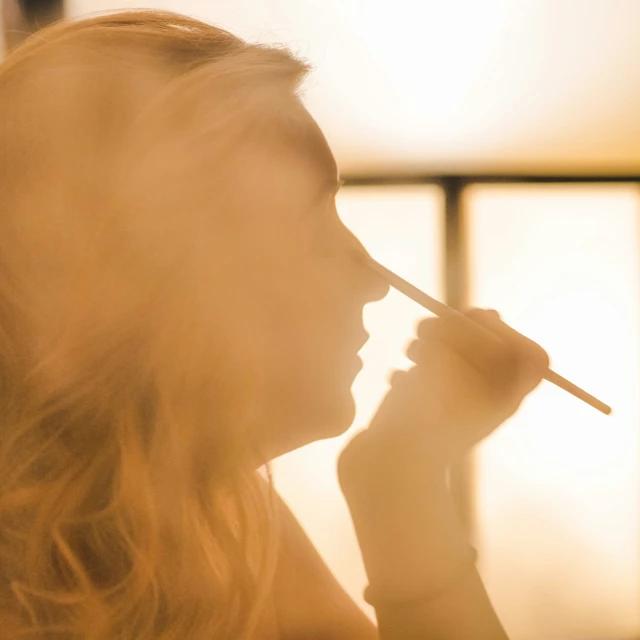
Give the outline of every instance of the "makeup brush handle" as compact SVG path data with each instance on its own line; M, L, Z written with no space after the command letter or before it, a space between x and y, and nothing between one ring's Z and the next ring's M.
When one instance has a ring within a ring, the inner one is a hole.
M612 411L611 407L606 404L582 389L554 371L549 369L544 376L545 379L596 409L606 415L610 415Z
M485 329L463 314L433 298L377 262L367 257L365 261L369 266L386 280L389 284L402 293L439 317L455 316L462 316L466 322L471 323L470 330ZM545 379L608 416L613 409L607 405L560 375L549 369L545 375Z

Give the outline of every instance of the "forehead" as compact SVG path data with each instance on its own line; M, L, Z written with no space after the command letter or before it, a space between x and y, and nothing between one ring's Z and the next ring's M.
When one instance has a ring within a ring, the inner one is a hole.
M303 153L306 151L310 157L310 161L317 166L325 177L335 182L338 178L338 168L334 156L324 135L317 123L308 113L307 120L304 130L301 134L301 145Z
M235 193L242 203L241 210L252 216L254 211L263 220L268 219L272 221L288 219L291 215L298 216L324 199L334 195L338 184L337 166L326 140L317 125L310 119L304 128L297 127L296 135L279 136L272 130L268 136L250 140L236 149L234 156L235 162L228 163L226 170L239 181Z
M241 210L254 219L256 214L262 223L288 220L292 217L302 217L306 211L335 194L338 183L338 167L325 137L317 123L301 105L295 105L284 113L279 113L277 119L263 122L256 134L246 137L243 144L238 145L226 165L226 170L240 181L235 194L242 204Z
M303 162L313 169L319 179L336 185L338 178L338 168L333 154L325 137L318 124L300 102L296 100L289 113L283 116L282 121L276 128L276 134L279 138L277 146L284 152L293 154L297 162Z

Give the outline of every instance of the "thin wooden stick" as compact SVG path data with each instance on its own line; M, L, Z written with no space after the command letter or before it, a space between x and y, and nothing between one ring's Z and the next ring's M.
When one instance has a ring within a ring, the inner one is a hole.
M373 260L366 259L366 263L386 280L393 287L439 317L458 316L472 323L476 327L486 330L469 318L426 294L385 267ZM550 369L544 375L545 379L606 415L610 415L612 408L571 382Z

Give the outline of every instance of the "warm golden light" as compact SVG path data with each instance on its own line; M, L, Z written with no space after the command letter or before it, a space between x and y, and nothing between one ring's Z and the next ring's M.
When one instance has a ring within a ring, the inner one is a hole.
M338 209L343 220L361 240L373 257L435 296L441 296L442 195L437 186L407 187L343 188L338 196ZM371 615L372 611L362 599L366 578L350 517L337 483L335 467L338 454L353 431L344 436L330 441L319 442L281 457L274 464L276 485L339 580L354 599ZM371 335L369 342L360 353L365 365L353 387L357 411L353 429L365 427L388 387L387 377L392 369L406 369L410 363L403 354L406 343L412 338L416 321L428 314L423 308L393 289L385 299L365 308L365 326Z
M472 305L500 309L505 321L547 348L554 369L611 405L615 413L607 418L546 382L532 395L514 418L479 448L478 495L480 566L486 586L512 640L551 638L637 638L640 633L639 548L640 447L638 391L640 387L639 233L640 193L634 186L475 186L466 192L471 252L470 266Z
M342 170L351 174L390 175L398 172L445 173L517 172L578 173L584 172L637 173L640 169L640 129L637 114L640 109L640 84L638 71L640 3L634 0L546 0L460 0L456 2L349 0L310 1L284 0L67 0L65 6L70 17L108 9L148 6L178 11L209 21L251 41L275 42L287 45L314 65L314 74L304 94L305 102L327 135Z

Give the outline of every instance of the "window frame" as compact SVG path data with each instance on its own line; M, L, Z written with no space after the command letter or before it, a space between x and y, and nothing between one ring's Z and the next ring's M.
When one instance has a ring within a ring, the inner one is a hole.
M363 176L353 175L342 176L344 187L384 186L437 185L443 190L444 201L443 248L443 260L442 271L444 280L443 287L445 304L458 310L470 306L469 285L469 249L466 232L467 228L463 198L464 189L477 185L518 184L559 185L581 184L585 185L604 184L635 184L640 191L640 174L599 175L595 174L548 175L505 173L501 174L474 174L370 175ZM474 473L476 461L474 455L470 454L450 471L449 479L450 487L464 531L470 540L474 540L478 531L476 514Z

